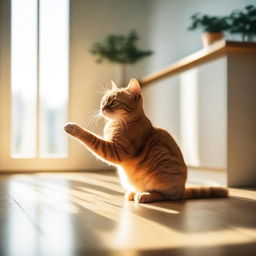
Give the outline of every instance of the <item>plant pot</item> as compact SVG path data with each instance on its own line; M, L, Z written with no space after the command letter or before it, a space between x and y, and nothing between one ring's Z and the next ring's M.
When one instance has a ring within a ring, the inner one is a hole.
M119 64L115 64L115 75L112 79L116 82L117 86L122 87L126 87L127 85L128 65L126 64L121 64L117 63Z
M224 38L224 34L220 32L214 33L206 32L201 35L203 47L205 47L203 48L207 47L212 44Z

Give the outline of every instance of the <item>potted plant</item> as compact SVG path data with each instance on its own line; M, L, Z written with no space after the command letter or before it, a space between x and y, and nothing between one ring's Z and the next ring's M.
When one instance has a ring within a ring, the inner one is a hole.
M190 25L189 30L193 30L200 29L203 31L202 38L202 42L204 47L208 47L211 44L218 40L222 39L224 36L223 32L228 28L228 24L227 19L226 17L217 16L213 16L203 15L199 13L197 13L191 16L192 22L191 27Z
M97 62L100 63L105 59L111 62L121 64L121 83L126 83L126 64L133 64L145 57L150 56L153 52L149 50L142 50L137 47L137 43L139 39L139 37L135 31L131 31L127 36L119 35L108 35L102 43L95 43L91 49L91 53L97 56Z
M244 10L234 10L228 18L229 25L229 29L228 31L232 34L241 34L242 38L242 41L253 41L253 38L256 34L256 6L251 5L247 5Z

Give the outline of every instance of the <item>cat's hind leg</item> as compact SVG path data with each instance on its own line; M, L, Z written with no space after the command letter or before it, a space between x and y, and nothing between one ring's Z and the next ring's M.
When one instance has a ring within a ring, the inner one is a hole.
M151 202L158 201L166 200L166 198L162 193L158 192L137 192L134 197L134 201L138 203L147 203Z

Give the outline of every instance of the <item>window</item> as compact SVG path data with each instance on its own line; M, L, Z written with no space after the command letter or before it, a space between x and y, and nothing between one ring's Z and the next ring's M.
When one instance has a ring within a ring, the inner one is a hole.
M68 150L67 137L64 133L62 128L67 119L69 76L69 0L12 0L11 13L11 86L12 140L11 154L13 158L56 158L67 157Z

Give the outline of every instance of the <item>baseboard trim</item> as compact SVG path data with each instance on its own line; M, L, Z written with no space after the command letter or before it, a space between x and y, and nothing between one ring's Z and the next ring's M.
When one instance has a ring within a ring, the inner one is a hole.
M100 172L104 172L109 173L107 172L112 172L116 169L112 168L107 168L109 169L94 169L96 170L91 169L75 170L39 170L3 170L0 171L0 175L17 174L27 174L44 173L84 173L89 172L87 173Z

